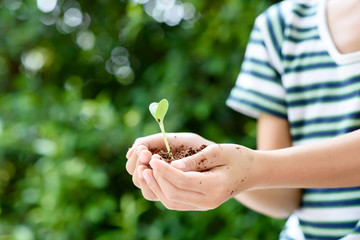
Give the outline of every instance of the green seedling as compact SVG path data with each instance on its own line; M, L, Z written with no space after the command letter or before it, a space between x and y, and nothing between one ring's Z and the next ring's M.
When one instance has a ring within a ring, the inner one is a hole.
M168 109L169 105L168 101L166 99L162 99L159 103L155 102L150 104L149 107L150 112L158 123L160 127L164 140L166 148L171 159L174 159L169 146L166 136L164 125L163 121Z

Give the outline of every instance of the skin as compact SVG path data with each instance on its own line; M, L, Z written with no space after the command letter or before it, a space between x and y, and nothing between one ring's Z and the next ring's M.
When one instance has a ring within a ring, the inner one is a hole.
M265 189L244 192L233 197L243 204L256 211L266 215L278 218L284 218L291 214L299 205L301 193L300 189ZM140 188L145 198L154 201L158 201L159 199L148 185L143 177L144 170L149 169L148 163L151 161L151 155L146 146L162 144L162 139L158 139L159 135L155 135L147 138L141 138L135 141L133 148L129 152L127 156L129 160L127 166L129 173L133 173L133 180L136 186ZM289 133L289 124L283 119L263 114L258 119L258 149L269 150L291 146L291 139ZM193 134L180 134L179 139L186 137L183 141L189 143L193 148L202 144L212 145L213 143ZM168 136L172 146L177 144L173 134ZM169 203L167 203L167 207L173 209L179 209ZM168 202L163 194L160 195L163 202ZM236 194L233 192L229 190L231 196ZM159 186L152 186L157 188L159 193ZM198 168L200 166L193 166L194 169ZM189 206L183 206L193 210ZM137 166L134 165L137 160ZM180 210L187 210L185 208Z
M360 51L360 30L358 26L360 19L360 5L358 0L350 0L344 1L336 0L332 0L328 2L327 9L327 20L330 34L333 42L340 54L345 54Z
M233 194L237 200L246 206L256 211L269 216L279 218L284 218L288 216L299 206L301 194L300 189L264 189L260 190L247 191L237 195ZM150 167L147 165L151 159L151 154L146 148L152 144L162 144L162 139L159 139L159 134L148 138L141 138L136 141L133 148L129 151L127 168L130 174L133 174L133 180L136 186L140 188L145 198L154 201L159 201L159 199L148 185L143 177L143 172ZM291 146L291 140L289 132L289 124L283 119L264 114L258 118L258 148L264 150L269 150L287 147ZM198 146L204 143L208 145L214 144L196 135L188 134L184 142L188 142L193 147L197 147L192 145L196 143ZM177 144L176 140L172 134L168 137L172 145ZM181 137L185 138L184 134L181 134ZM131 150L139 146L135 151ZM137 166L134 163L138 161ZM196 169L197 165L192 168ZM170 207L176 207L168 205Z
M286 218L295 210L299 207L301 198L302 191L300 189L292 188L280 188L276 189L267 189L247 191L234 197L241 203L249 208L265 215L276 218ZM290 147L292 146L292 142L290 134L289 123L284 119L262 113L258 118L257 125L257 148L260 150L272 150Z
M162 147L160 134L138 139L129 151L127 155L128 160L126 168L133 177L134 184L140 188L145 198L154 201L161 201L168 209L185 210L206 210L215 208L233 196L247 206L259 212L270 216L282 218L287 216L298 207L301 195L300 188L322 187L326 188L360 186L360 149L358 145L360 138L360 130L329 140L306 146L288 148L291 144L287 122L278 118L265 115L261 115L258 120L258 152L235 144L215 144L195 134L188 133L170 134L170 145L175 146L184 143L188 146L197 147L203 144L210 145L200 153L192 157L173 162L171 166L162 162L159 156L151 156L148 148L156 146ZM327 21L332 40L340 54L345 54L360 51L360 28L358 28L360 5L358 0L341 1L337 0L330 0L327 7ZM272 149L286 148L279 150ZM202 172L198 170L207 170Z
M212 144L196 155L175 161L170 165L160 160L159 156L152 156L149 164L153 169L138 164L138 179L144 196L150 200L160 200L168 209L179 210L205 210L214 209L230 198L249 190L280 188L325 188L359 186L360 180L360 149L358 145L360 138L360 130L316 144L269 151L255 151L236 144ZM199 140L203 138L192 134L185 133L176 135L178 140L190 139ZM130 160L141 148L140 155L146 150L143 145L139 145L127 155ZM158 135L145 138L143 142L156 142ZM128 162L127 168L129 172L132 163Z
M165 149L162 136L161 134L156 134L154 135L137 139L131 148L128 152L126 156L128 160L126 166L127 171L133 176L133 181L136 186L140 188L145 199L152 201L159 201L162 199L165 206L170 209L179 209L179 206L181 205L181 210L192 210L193 208L184 204L167 204L165 203L170 202L165 200L164 194L158 192L158 197L151 188L155 188L159 192L159 187L156 182L150 186L145 179L144 176L147 177L149 173L151 179L153 176L153 172L150 168L149 164L151 159L158 160L161 158L157 155L152 156L151 152L147 149L156 148L161 148ZM209 145L213 145L214 143L203 138L195 134L190 133L170 134L172 133L166 135L169 143L172 147L176 148L176 146L183 146L184 148L193 147L198 147L204 144ZM157 161L161 164L162 164L162 161ZM149 177L147 180L149 181Z

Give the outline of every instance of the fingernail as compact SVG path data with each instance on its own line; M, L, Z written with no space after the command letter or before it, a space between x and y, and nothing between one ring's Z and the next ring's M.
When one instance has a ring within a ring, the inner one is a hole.
M171 164L171 165L180 170L185 170L186 168L186 164L182 161L173 161Z
M128 153L127 151L126 158L129 159L130 158L134 150L134 148L129 148Z
M150 177L148 174L145 173L144 172L143 177L147 183L150 183L151 178Z

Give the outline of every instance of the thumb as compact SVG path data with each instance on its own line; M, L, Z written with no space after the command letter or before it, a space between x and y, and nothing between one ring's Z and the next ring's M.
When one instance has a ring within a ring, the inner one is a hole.
M210 169L218 165L217 162L218 162L216 158L217 154L209 154L211 150L209 147L208 147L194 155L182 159L171 161L171 165L176 168L183 171L205 171ZM209 156L214 156L212 157L207 157Z

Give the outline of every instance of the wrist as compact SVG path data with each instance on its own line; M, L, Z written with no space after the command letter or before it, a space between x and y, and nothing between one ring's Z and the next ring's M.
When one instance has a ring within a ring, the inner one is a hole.
M283 165L287 162L282 161L283 157L282 154L277 154L276 155L277 151L272 151L252 150L253 154L252 174L252 178L251 189L259 189L270 188L285 187L286 183L283 182L284 179L283 176L289 173L283 173L284 169L289 169Z
M250 189L253 190L262 188L266 188L271 180L271 161L269 160L269 156L267 151L253 150L250 149L252 155L251 174L251 180Z
M293 170L297 168L295 162L290 160L296 156L293 156L291 151L288 151L288 147L284 149L265 151L260 150L256 150L255 153L256 164L257 172L256 170L257 175L256 186L253 188L288 188L297 187L297 178L301 178Z
M232 154L226 158L234 160L235 173L238 190L237 192L240 193L247 190L252 190L256 189L263 188L267 185L269 178L268 172L270 167L267 159L268 157L266 152L264 151L253 150L240 145L234 145L229 145L230 148L228 152Z

